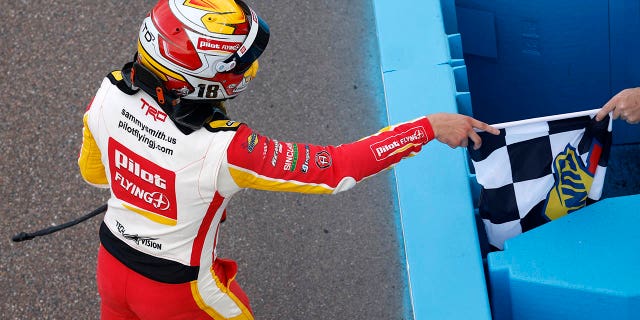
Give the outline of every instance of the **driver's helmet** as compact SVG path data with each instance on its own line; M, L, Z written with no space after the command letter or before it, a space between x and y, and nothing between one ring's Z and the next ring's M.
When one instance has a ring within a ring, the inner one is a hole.
M256 74L258 67L257 59L265 49L269 38L269 27L250 7L240 0L160 0L142 23L139 35L137 63L155 75L162 84L167 93L180 100L225 100L234 97L246 89L248 84Z

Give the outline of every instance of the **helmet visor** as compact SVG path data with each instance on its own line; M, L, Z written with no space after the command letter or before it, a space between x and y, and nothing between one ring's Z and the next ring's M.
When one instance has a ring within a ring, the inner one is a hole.
M247 15L250 15L251 25L248 35L238 50L220 64L217 69L218 72L232 72L236 74L244 74L265 50L269 39L269 27L254 11L241 1L235 0L243 9Z

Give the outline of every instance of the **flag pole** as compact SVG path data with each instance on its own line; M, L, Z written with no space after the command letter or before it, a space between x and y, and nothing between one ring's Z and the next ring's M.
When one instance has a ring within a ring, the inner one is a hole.
M490 125L497 129L502 129L514 126L523 125L546 121L550 121L559 120L577 117L586 116L592 116L596 114L600 109L594 109L590 110L569 113L547 116L527 119L515 121L501 123Z

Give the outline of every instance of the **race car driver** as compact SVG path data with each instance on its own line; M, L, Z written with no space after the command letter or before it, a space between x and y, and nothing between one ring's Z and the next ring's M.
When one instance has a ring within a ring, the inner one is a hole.
M218 257L215 250L219 225L226 215L225 207L233 195L243 188L321 194L332 194L350 189L357 183L420 151L423 145L435 139L452 147L465 146L469 138L478 146L482 143L473 128L498 133L495 129L472 118L456 114L435 114L389 127L356 142L335 146L327 146L282 141L262 135L245 124L227 118L224 102L244 91L258 70L258 58L266 47L269 35L267 24L241 0L160 0L143 21L139 33L137 53L132 61L106 77L84 115L83 141L78 163L83 177L89 184L110 189L111 195L99 234L101 243L98 255L97 277L102 319L253 319L249 300L235 280L237 267L234 261Z

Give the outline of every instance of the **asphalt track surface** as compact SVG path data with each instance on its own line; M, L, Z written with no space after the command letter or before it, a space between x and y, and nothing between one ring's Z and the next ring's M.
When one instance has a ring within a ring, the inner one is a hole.
M156 1L81 1L8 1L0 12L0 88L2 95L0 110L0 319L99 319L99 300L95 279L99 217L59 233L21 243L12 243L10 237L21 231L31 231L72 220L106 202L109 193L85 184L78 172L76 161L81 141L82 115L105 74L125 64L134 53L139 24ZM228 219L221 230L219 254L239 262L238 280L250 297L257 319L404 319L407 315L405 271L397 231L397 208L390 171L365 180L351 191L333 196L300 195L249 190L238 195L230 202ZM271 25L271 43L260 61L261 69L249 90L229 104L230 117L247 123L262 134L283 140L335 145L353 141L381 129L385 119L372 5L370 1L305 0L307 1L249 1L255 10Z

